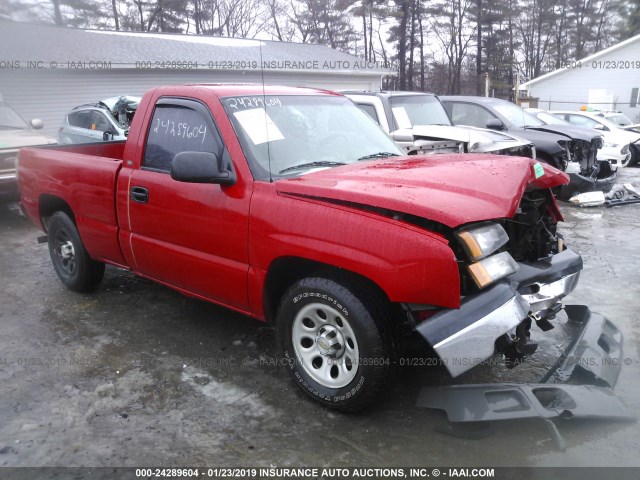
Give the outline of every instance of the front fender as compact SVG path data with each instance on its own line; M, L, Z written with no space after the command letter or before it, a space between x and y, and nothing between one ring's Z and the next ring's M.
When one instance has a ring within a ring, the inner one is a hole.
M250 263L258 280L250 289L250 298L259 299L258 289L262 291L264 278L272 262L281 257L297 257L351 271L369 279L381 288L392 302L429 304L458 309L460 302L460 280L457 262L454 253L443 236L372 212L317 200L276 194L273 184L257 182L252 200L249 235L249 253Z

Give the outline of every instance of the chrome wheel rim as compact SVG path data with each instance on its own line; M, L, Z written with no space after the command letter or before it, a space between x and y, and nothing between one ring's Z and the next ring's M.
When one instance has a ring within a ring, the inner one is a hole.
M61 267L67 275L73 275L76 270L76 262L75 249L67 234L62 229L56 233L55 242L54 253L56 256Z
M355 378L358 368L359 351L354 331L343 314L330 306L320 303L313 303L303 307L295 317L292 327L292 341L297 360L309 376L316 382L328 388L341 388L347 385Z

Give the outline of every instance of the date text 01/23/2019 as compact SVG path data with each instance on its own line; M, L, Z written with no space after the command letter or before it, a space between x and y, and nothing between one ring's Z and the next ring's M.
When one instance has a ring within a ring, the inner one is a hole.
M561 68L576 69L580 69L584 68L589 69L626 69L624 70L636 69L640 70L640 60L595 60L588 62L579 61L568 62L561 64Z

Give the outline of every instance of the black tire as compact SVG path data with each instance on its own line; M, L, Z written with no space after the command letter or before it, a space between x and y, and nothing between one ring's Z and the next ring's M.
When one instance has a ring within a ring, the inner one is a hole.
M298 387L311 398L324 405L340 411L353 412L361 410L370 405L382 390L391 367L391 342L384 322L389 316L388 305L377 292L355 279L348 277L338 281L321 277L311 277L297 281L283 296L276 318L276 334L279 347L289 371Z
M102 280L105 270L105 265L90 258L83 245L75 224L65 212L57 212L50 217L48 224L48 243L49 251L55 272L66 287L71 290L78 292L87 292L93 290Z
M631 156L630 160L627 165L628 167L631 166L637 167L640 166L640 146L639 146L635 144L631 144L630 147Z

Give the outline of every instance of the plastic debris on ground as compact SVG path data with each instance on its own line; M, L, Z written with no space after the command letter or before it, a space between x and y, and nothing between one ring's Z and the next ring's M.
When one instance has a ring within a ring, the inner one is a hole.
M603 191L595 191L593 192L588 192L577 195L570 198L568 202L578 205L582 207L586 207L599 206L604 204L606 200Z
M631 184L615 184L612 188L606 195L601 191L583 193L572 197L568 201L581 207L591 207L605 205L608 207L636 203L640 203L640 188Z
M640 187L635 186L632 184L626 184L622 185L615 185L609 193L605 196L606 200L606 206L609 207L627 204L640 203Z

